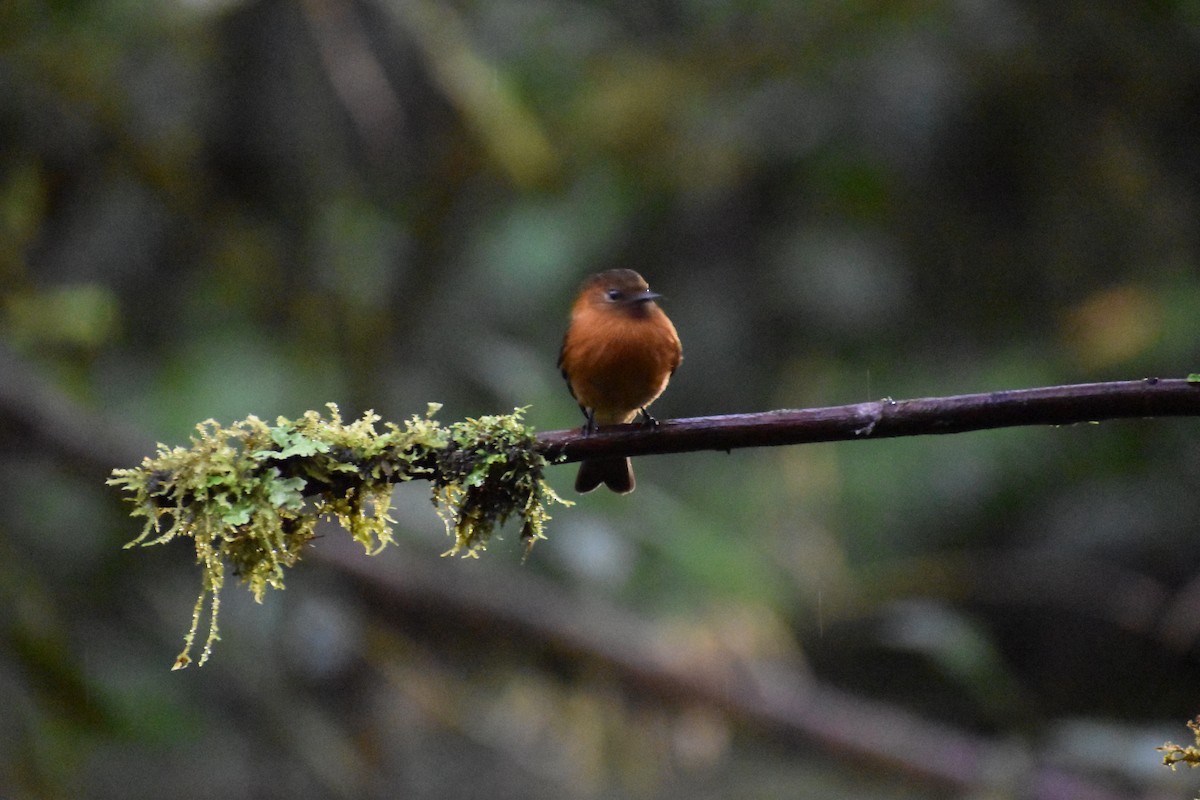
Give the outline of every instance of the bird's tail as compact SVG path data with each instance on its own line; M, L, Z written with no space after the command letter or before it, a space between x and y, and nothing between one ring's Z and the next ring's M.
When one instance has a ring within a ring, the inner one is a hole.
M580 493L588 493L603 484L615 493L626 494L633 491L636 486L630 458L619 457L617 458L591 459L581 462L575 483L575 490Z

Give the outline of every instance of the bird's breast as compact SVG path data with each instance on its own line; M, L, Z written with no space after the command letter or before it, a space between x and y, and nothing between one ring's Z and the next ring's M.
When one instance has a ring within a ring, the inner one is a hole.
M648 405L661 394L680 359L680 344L674 328L664 314L660 312L643 318L634 318L605 314L589 314L574 320L563 347L562 366L576 398L581 405L594 411L597 424L609 424L631 421L640 409Z

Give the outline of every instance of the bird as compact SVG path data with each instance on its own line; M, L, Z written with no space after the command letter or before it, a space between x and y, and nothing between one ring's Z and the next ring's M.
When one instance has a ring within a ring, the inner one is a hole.
M594 433L600 425L630 423L640 414L645 424L655 426L659 423L645 409L662 394L682 360L682 346L675 327L657 303L662 296L652 291L644 278L632 269L611 269L592 276L583 283L571 311L571 319L560 349L558 365L571 393L585 416L584 434ZM576 492L588 493L602 484L620 495L633 491L636 483L629 457L590 459L582 461L575 482Z

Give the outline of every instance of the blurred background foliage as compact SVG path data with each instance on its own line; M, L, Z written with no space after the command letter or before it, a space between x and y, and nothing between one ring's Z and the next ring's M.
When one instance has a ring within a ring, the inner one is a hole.
M663 0L609 3L538 0L199 0L150 4L117 0L10 0L0 7L0 487L0 795L7 797L865 797L934 797L960 790L1037 797L1031 776L1044 764L1076 771L1120 796L1191 796L1187 778L1161 769L1154 745L1185 738L1200 676L1200 451L1195 420L1165 420L639 459L636 494L577 498L522 567L514 532L477 563L437 558L449 544L420 486L398 491L398 547L373 559L369 580L338 560L333 532L260 608L235 586L225 591L224 639L206 668L169 673L198 586L187 548L122 551L138 530L104 480L108 469L186 439L197 421L298 415L329 402L399 420L441 401L444 421L526 406L540 430L581 423L553 365L573 291L588 273L620 265L640 270L661 293L685 343L685 362L655 413L689 416L1184 373L1200 370L1200 7L1192 0L1142 2ZM917 781L865 756L832 758L819 721L805 735L746 719L732 705L638 685L613 660L508 634L490 613L535 584L544 610L581 636L645 629L647 643L613 637L615 649L666 654L682 675L715 673L733 696L782 672L802 686L833 687L886 715L900 709L944 732L953 781ZM960 735L992 743L984 770L951 757ZM444 584L499 588L484 601L443 606ZM566 494L573 468L550 471Z

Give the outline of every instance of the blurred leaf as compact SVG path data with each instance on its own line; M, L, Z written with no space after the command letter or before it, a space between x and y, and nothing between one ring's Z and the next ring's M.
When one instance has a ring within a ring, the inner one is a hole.
M1076 357L1086 369L1100 369L1131 360L1151 347L1160 337L1164 322L1164 312L1155 295L1144 286L1129 284L1096 292L1067 313L1065 336Z
M117 297L113 290L100 284L80 284L59 286L10 294L4 298L4 326L15 341L27 346L40 344L67 345L92 350L109 343L116 335L120 325Z
M427 0L418 0L396 6L409 29L413 32L442 88L474 131L497 164L518 187L527 188L549 185L558 180L561 166L559 155L542 129L540 122L520 100L507 76L494 65L487 62L471 40L459 15L451 6Z

